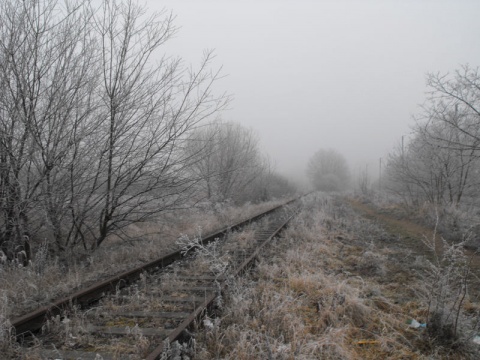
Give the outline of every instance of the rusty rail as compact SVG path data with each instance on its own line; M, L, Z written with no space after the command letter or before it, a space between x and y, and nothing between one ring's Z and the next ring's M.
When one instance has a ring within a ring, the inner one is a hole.
M217 294L212 294L187 318L170 334L166 340L166 342L171 343L179 339L183 332L189 328L211 305L217 296ZM277 235L288 223L294 216L296 214L293 214L280 224L265 241L258 245L254 252L246 259L232 272L231 276L237 276L248 268L255 260L258 256L261 249ZM155 360L160 359L165 348L165 342L162 343L146 357L146 360ZM223 292L227 285L223 279L220 284L220 288Z
M107 294L127 286L138 280L141 274L163 268L182 258L187 255L180 250L177 250L137 268L121 273L106 280L98 282L85 289L80 290L70 295L54 301L50 304L11 320L11 323L18 338L19 337L26 334L38 332L48 318L60 314L64 310L69 308L73 305L79 305L84 308L100 299ZM293 199L248 219L227 227L219 231L203 237L202 244L206 244L224 236L230 231L237 230L246 225L272 213L278 209L295 201L297 199Z

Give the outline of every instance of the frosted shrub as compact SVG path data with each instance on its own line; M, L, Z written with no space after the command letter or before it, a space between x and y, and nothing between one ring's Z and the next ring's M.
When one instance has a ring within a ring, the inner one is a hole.
M478 330L478 320L475 325L468 319L464 311L464 305L468 298L469 290L478 279L471 273L471 258L465 254L464 246L465 241L450 244L443 238L437 239L435 231L432 238L425 238L423 242L428 248L432 255L431 259L425 259L425 265L423 276L425 288L424 299L428 307L427 322L427 334L430 339L439 345L452 348L456 348L467 345L467 339L471 338L473 333Z
M201 233L201 229L198 227L196 236L190 238L188 235L181 235L177 241L177 245L181 248L182 254L186 255L192 251L196 251L198 257L202 259L207 265L211 272L217 277L225 273L229 264L228 258L224 255L220 255L218 248L218 240L206 245L202 243Z

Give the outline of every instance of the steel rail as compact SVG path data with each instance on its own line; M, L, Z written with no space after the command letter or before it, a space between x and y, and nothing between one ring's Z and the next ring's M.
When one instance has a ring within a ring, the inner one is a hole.
M98 282L86 288L54 301L48 305L42 307L19 317L12 319L11 324L15 331L17 338L32 333L38 332L48 318L58 315L64 310L70 308L74 305L79 305L83 308L97 301L104 296L117 290L125 287L139 279L141 274L163 268L185 257L187 253L178 250L169 253L158 259L136 268L116 275L106 280ZM202 238L201 243L204 245L224 236L230 231L236 230L272 213L282 207L294 202L297 199L293 199L252 217L248 219L237 223Z
M163 343L160 344L144 359L149 360L155 360L160 359L165 349L165 344L168 343L170 344L179 339L184 331L188 329L203 313L205 313L212 304L218 295L219 294L212 294L207 297L203 303L188 317L165 339ZM268 238L256 247L255 251L234 270L231 275L235 277L246 271L246 270L255 260L258 256L262 248L274 238L280 231L286 227L289 222L296 214L295 212L279 225ZM227 286L224 278L220 282L219 287L221 291L225 290Z

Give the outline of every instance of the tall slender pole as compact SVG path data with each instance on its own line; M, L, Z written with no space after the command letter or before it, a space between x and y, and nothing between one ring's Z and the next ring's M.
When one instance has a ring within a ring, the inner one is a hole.
M379 158L379 193L381 190L381 185L382 169L382 158Z

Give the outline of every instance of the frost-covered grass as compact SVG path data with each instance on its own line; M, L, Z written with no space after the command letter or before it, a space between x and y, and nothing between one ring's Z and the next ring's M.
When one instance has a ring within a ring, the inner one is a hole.
M409 327L407 321L415 319L422 323L428 320L428 304L423 296L426 278L422 276L428 268L424 260L413 264L418 255L402 245L378 224L359 217L343 201L311 195L302 212L278 241L271 246L250 277L237 280L229 286L221 316L206 322L202 334L197 340L196 355L198 359L462 359L477 359L479 355L478 347L469 338L454 348L433 339L425 329ZM474 308L474 299L470 298L460 310L466 314ZM462 328L474 326L463 317Z

